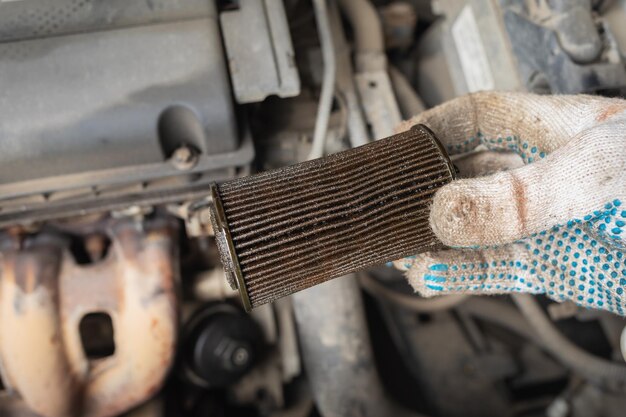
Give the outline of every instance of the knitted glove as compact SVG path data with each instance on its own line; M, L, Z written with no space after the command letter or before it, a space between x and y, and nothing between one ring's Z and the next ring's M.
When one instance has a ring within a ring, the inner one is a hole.
M521 156L525 166L479 178L458 180L444 187L435 194L430 220L432 228L442 242L455 249L409 257L393 263L405 272L412 285L423 297L451 293L500 294L514 291L545 294L556 301L571 300L583 306L605 309L623 316L626 305L626 126L626 100L586 96L541 96L517 93L484 92L458 98L428 111L405 123L404 129L421 122L433 130L453 155L471 151L481 144L492 150L512 151Z

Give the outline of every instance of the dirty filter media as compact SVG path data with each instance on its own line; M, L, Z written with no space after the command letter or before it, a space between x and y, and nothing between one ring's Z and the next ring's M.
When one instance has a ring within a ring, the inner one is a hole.
M238 288L247 310L342 275L418 253L436 249L442 246L429 227L429 208L434 192L454 178L454 168L442 147L431 131L423 126L415 126L411 130L341 153L212 186L212 215L217 242L228 278L232 286Z

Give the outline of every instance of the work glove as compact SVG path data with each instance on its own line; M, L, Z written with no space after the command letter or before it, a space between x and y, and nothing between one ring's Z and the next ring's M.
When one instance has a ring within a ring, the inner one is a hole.
M481 145L492 151L509 151L518 155L526 165L479 178L457 180L443 187L435 194L430 217L431 227L442 242L453 249L413 256L394 262L396 267L405 271L410 284L424 297L453 293L494 294L517 292L544 294L556 301L573 300L577 305L602 309L623 315L626 303L626 100L581 95L571 96L541 96L521 93L483 92L458 98L419 115L403 125L403 130L422 122L434 131L452 155L471 152Z

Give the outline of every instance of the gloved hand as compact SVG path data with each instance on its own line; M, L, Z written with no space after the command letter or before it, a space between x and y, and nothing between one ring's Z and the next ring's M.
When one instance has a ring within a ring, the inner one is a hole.
M410 283L423 297L453 293L498 294L512 292L544 293L556 301L571 300L583 306L605 309L621 315L626 312L626 100L587 96L541 96L518 93L483 92L458 98L428 111L405 123L405 129L419 122L429 126L445 144L452 155L470 151L482 144L491 149L517 152L527 165L481 178L461 179L442 188L435 194L430 220L433 229L442 242L455 249L418 255L394 262L395 266L405 271Z

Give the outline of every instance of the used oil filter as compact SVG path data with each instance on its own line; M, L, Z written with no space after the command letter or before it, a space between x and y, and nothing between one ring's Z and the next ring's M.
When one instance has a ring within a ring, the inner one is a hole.
M405 132L356 148L325 157L212 186L212 219L221 259L231 286L238 289L247 310L334 278L417 253L439 249L443 246L429 227L429 211L434 192L455 178L455 169L441 144L430 130L421 124Z

